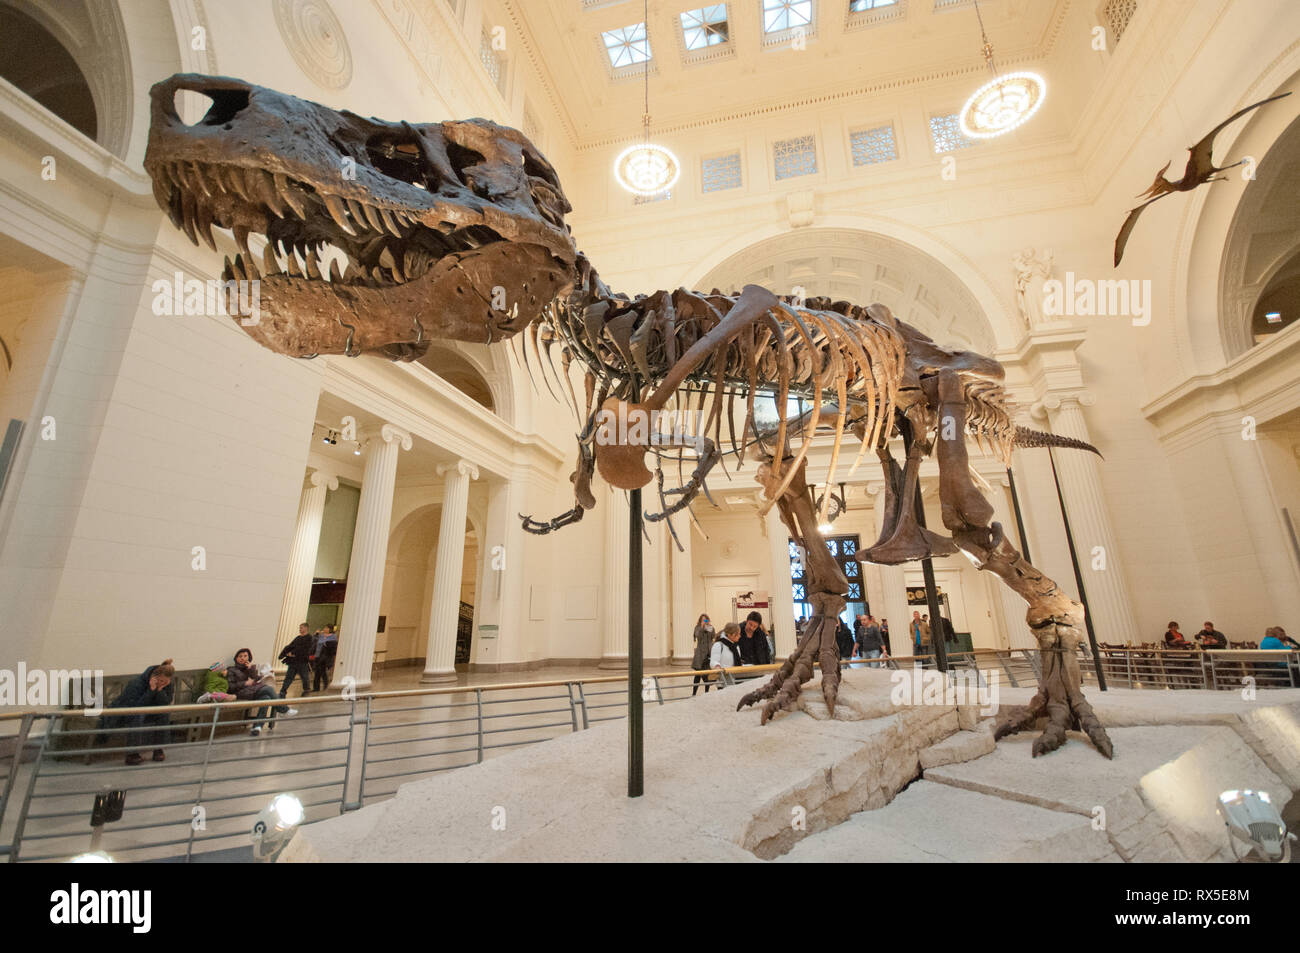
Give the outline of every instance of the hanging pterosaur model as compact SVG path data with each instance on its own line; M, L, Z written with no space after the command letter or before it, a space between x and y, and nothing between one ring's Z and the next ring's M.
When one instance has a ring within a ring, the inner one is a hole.
M1119 265L1129 238L1142 212L1154 202L1175 192L1188 192L1208 182L1227 180L1220 173L1243 164L1245 159L1220 168L1213 164L1212 154L1215 138L1220 131L1245 114L1268 103L1289 96L1289 91L1252 104L1238 111L1215 127L1197 143L1189 148L1189 157L1182 177L1174 181L1167 180L1164 174L1172 163L1168 162L1157 174L1153 183L1146 191L1138 196L1148 200L1130 210L1116 238L1114 249L1114 266Z
M878 304L865 307L823 298L798 300L749 284L738 295L680 289L630 297L611 292L575 245L563 218L570 209L553 168L522 133L482 120L420 124L364 119L233 79L180 74L152 88L152 126L145 162L159 205L191 239L213 245L212 226L229 228L240 251L222 274L231 295L241 282L259 282L260 312L241 327L264 346L293 357L370 354L396 360L418 359L435 338L487 343L513 338L541 369L558 348L563 371L550 370L579 420L574 508L550 521L522 517L524 530L543 535L579 520L596 502L591 483L596 472L616 488L636 489L656 480L663 510L646 519L667 519L691 505L713 467L753 451L766 508L773 506L806 555L806 594L814 613L796 649L766 685L742 698L741 707L763 701L762 720L796 707L798 694L820 660L823 696L833 712L841 675L834 632L849 584L817 528L821 519L805 476L808 450L818 429L833 432L830 486L847 431L884 466L888 516L879 542L858 554L859 561L894 564L964 551L1023 597L1043 656L1041 687L1029 706L1003 710L997 736L1049 721L1034 745L1035 755L1061 746L1070 728L1081 727L1108 758L1112 743L1081 692L1077 650L1083 635L1083 608L1015 551L971 477L966 436L1008 458L1013 447L1094 447L1014 425L997 360L941 347ZM944 537L919 525L915 515L920 465L933 450L938 457ZM694 401L704 424L694 434L666 433L654 424L655 413ZM762 395L783 411L792 395L809 403L807 412L766 425L755 419L755 400ZM181 121L174 104L179 89L203 93L213 103L194 125ZM574 361L584 369L585 397L579 400L569 372ZM664 491L664 464L676 461L680 486ZM901 469L889 449L893 435L902 436L906 459ZM260 256L252 254L250 236L267 237ZM738 436L735 401L745 408ZM724 453L723 420L731 442Z

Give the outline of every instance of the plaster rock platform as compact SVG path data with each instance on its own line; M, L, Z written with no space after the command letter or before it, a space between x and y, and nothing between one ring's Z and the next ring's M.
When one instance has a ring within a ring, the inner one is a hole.
M281 857L282 862L571 861L968 861L973 860L1142 861L1230 859L1213 799L1228 787L1267 789L1280 809L1300 785L1300 690L1265 691L1252 703L1234 692L1113 690L1087 693L1115 743L1116 759L1108 762L1079 734L1054 754L1033 760L1030 732L991 743L991 723L972 707L929 705L902 708L891 705L888 670L846 670L834 719L827 719L817 680L804 688L801 711L779 716L760 728L758 710L733 711L741 695L760 681L645 710L645 796L626 798L626 722L615 721L400 787L394 797L353 813L302 827ZM1032 690L1002 688L1002 704L1027 702Z

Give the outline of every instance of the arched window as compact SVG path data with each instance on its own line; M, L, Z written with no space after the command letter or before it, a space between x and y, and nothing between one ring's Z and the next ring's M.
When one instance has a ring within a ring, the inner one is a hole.
M1268 337L1295 322L1300 315L1300 250L1281 267L1264 288L1254 308L1251 318L1251 333L1256 344L1261 343Z
M418 362L490 411L497 412L490 387L472 363L454 350L435 346L430 348Z
M89 83L73 57L53 35L29 16L6 5L0 5L0 76L92 140L99 141L99 119Z

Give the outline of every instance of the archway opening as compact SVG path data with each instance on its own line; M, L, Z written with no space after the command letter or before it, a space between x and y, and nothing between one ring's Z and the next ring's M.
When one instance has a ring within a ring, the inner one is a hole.
M0 5L0 76L91 140L98 141L99 119L89 83L70 52L45 28L22 12L5 5Z
M493 413L497 411L490 386L470 361L452 349L436 346L432 346L418 362Z

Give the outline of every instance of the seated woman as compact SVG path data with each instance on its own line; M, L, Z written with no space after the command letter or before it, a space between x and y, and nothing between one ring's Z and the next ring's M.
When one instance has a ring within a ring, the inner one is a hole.
M119 696L109 707L114 708L166 707L172 704L174 668L170 658L158 665L151 666L130 681ZM111 730L131 729L126 736L126 747L143 748L153 746L152 759L157 763L165 760L163 745L168 742L166 726L170 724L170 716L165 714L111 715L103 719L104 727ZM126 765L139 765L143 759L139 751L132 751L125 756Z
M262 684L262 676L252 662L252 654L250 649L242 648L236 652L234 663L226 669L226 675L230 691L237 699L246 701L278 699L278 693L271 684ZM254 736L260 735L263 724L267 724L268 729L274 727L274 720L278 711L287 714L295 714L297 710L281 706L269 706L263 705L255 716L258 720L249 733Z
M1179 629L1179 623L1172 621L1168 625L1168 629L1164 637L1164 643L1166 647L1175 648L1189 648L1191 647Z

